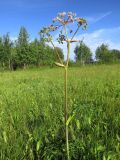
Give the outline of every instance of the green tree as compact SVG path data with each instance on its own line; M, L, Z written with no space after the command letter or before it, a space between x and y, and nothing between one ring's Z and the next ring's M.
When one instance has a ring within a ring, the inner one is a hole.
M11 68L12 70L16 70L18 67L19 61L17 55L17 51L16 46L13 46L11 52Z
M30 54L29 49L29 36L27 31L25 27L21 27L20 30L17 43L17 54L18 62L20 66L26 68L26 67L29 63L30 61L30 57L29 52Z
M11 55L12 43L10 39L8 32L4 37L3 35L3 53L2 58L3 68L5 66L9 68L10 70L11 68Z
M45 45L41 40L35 39L34 41L30 43L30 52L31 62L30 63L35 65L38 66L42 65L43 63L45 51Z
M59 61L58 56L59 54L60 60L61 58L63 62L64 59L64 56L63 51L60 47L55 47L54 50L54 59L55 57L54 61ZM58 55L56 54L57 52L58 54Z
M55 52L54 54L54 49L48 45L46 45L45 50L43 57L43 61L44 65L53 65L55 57L54 58Z
M64 55L62 49L58 47L55 47L53 48L48 45L47 46L46 44L45 49L43 57L43 60L44 64L51 65L51 66L57 61L59 61L59 57L63 62L64 58Z
M0 63L3 64L3 41L1 36L0 39Z
M100 62L107 63L105 62L110 62L112 58L112 54L110 52L108 48L108 45L104 44L100 45L102 46L97 47L95 54L96 54L96 60L98 60Z
M110 50L110 52L112 56L112 61L114 61L115 62L120 60L120 50L114 49L112 50Z
M85 43L81 42L80 45L77 45L74 51L75 55L76 62L77 61L82 63L80 64L90 63L92 59L92 54L90 49Z

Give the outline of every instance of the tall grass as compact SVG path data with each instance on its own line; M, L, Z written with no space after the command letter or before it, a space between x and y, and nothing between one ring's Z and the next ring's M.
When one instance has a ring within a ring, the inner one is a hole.
M65 152L66 148L64 130L64 90L63 92L64 84L64 80L60 74L64 74L63 70L57 68L51 69L36 69L32 70L0 73L0 159L3 160L33 159L44 160L65 160L66 156ZM89 66L79 68L70 68L68 76L69 79L68 84L69 120L69 136L70 158L73 160L119 160L120 128L120 64L116 65L111 65Z

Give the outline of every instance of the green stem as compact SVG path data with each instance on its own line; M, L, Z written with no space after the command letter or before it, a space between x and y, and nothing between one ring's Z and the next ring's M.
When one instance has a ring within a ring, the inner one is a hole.
M70 160L69 151L69 140L68 127L67 123L68 117L68 93L67 89L68 83L68 67L70 52L70 42L68 42L67 47L68 52L67 53L67 57L65 69L65 127L66 141L66 150L67 160Z
M67 60L66 65L68 68L68 65L70 57L70 42L68 40L67 45Z
M80 27L79 25L72 37L71 39L72 41L78 31Z
M66 37L67 42L68 40L68 36L66 28L66 25L64 25L64 29Z
M67 160L69 160L69 143L68 130L68 125L66 123L67 123L68 115L68 104L67 99L68 101L67 97L68 99L67 90L67 75L68 67L65 67L65 129L66 141L66 148Z

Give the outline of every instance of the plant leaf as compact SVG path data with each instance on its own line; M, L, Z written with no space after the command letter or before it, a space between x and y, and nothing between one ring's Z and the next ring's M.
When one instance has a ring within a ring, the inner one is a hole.
M56 65L60 67L64 67L64 65L60 63L56 62L55 63Z
M75 115L75 112L72 116L70 115L66 123L67 127Z

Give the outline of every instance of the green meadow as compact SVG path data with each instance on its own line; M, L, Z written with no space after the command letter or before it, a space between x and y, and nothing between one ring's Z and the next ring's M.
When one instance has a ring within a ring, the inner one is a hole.
M8 71L0 72L0 160L66 160L65 145L64 107L64 70L61 68L39 68L37 69L33 69L13 71ZM71 160L120 160L120 85L120 63L115 65L91 65L80 67L70 67L68 73L68 96L69 118L68 126L69 128L69 136L70 154Z

